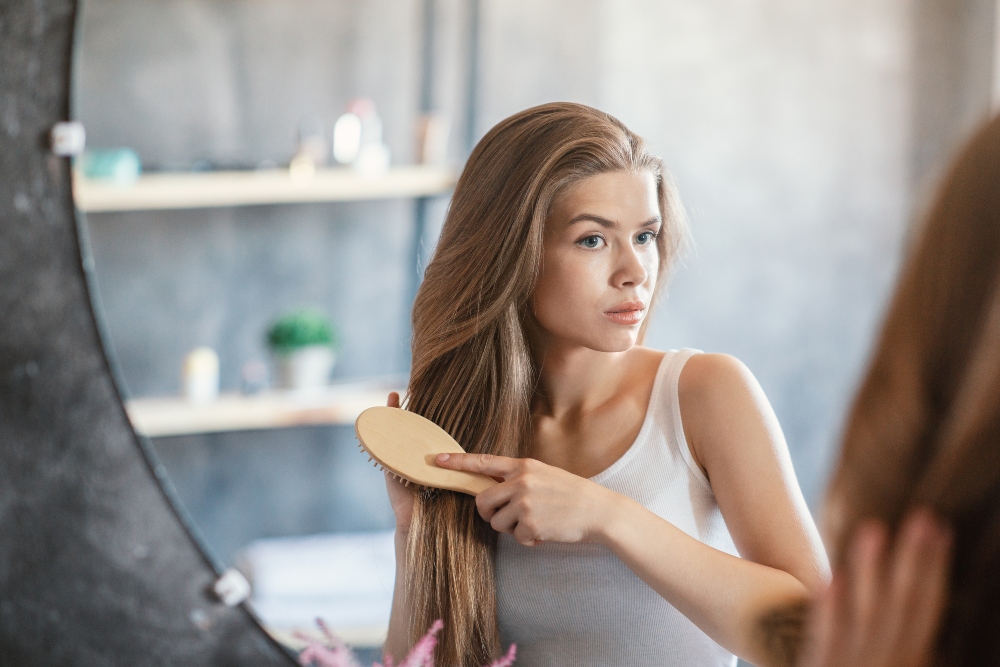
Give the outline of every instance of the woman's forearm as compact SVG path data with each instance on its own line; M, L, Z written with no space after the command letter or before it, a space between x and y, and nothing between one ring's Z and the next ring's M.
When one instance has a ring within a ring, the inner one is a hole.
M809 592L806 586L786 572L738 558L704 544L630 499L618 495L615 510L598 539L618 556L632 571L718 643L742 658L761 666L769 665L772 656L761 644L756 628L759 618L768 611L808 599Z
M406 545L408 537L406 532L397 528L395 536L395 556L396 562L394 590L391 613L387 635L383 650L384 654L390 655L396 660L402 660L407 654L409 647L410 613L407 597L406 572Z

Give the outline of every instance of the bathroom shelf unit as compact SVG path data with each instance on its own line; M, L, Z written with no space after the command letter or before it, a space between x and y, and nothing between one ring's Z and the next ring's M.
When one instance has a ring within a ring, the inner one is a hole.
M121 185L77 176L74 180L74 196L77 206L85 212L186 209L274 204L351 201L402 198L419 198L447 194L457 182L458 173L450 167L422 165L392 167L384 173L369 175L347 168L318 169L314 173L294 174L288 169L178 173L154 173L141 176L133 185Z
M400 383L365 382L337 384L321 389L308 391L268 391L257 394L222 394L216 400L205 403L197 403L180 396L132 399L126 402L126 410L133 426L137 432L148 437L161 437L248 430L262 430L314 425L352 425L364 409L385 404L389 391L403 391Z

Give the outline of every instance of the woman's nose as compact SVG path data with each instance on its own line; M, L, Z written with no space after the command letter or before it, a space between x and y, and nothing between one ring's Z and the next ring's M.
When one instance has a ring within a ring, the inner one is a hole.
M644 264L638 254L632 247L620 251L618 258L618 264L611 280L615 286L622 287L637 286L642 284L648 279L648 272Z

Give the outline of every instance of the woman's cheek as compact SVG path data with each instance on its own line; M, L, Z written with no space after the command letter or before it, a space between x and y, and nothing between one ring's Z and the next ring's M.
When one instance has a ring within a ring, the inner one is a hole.
M610 253L605 249L601 251L582 252L566 258L560 268L560 274L567 288L582 296L599 297L601 287L607 284L607 278L606 271Z
M651 294L656 284L657 284L659 267L658 258L655 256L649 260L646 267L648 277L646 283L647 292Z
M563 283L562 292L565 302L572 310L572 318L576 324L581 325L590 322L595 315L600 315L600 305L604 290L607 284L607 280L603 273L605 266L604 258L599 253L595 253L584 261L576 261L562 271Z
M594 327L595 318L600 319L602 299L608 283L606 253L592 252L588 253L574 252L575 248L567 252L554 252L546 256L543 271L536 286L533 299L535 315L542 327L552 333L574 339Z
M585 304L581 303L579 286L570 281L551 287L555 288L547 290L540 301L536 299L536 316L543 327L550 332L562 336L572 338L579 334L586 318L582 315L586 310Z

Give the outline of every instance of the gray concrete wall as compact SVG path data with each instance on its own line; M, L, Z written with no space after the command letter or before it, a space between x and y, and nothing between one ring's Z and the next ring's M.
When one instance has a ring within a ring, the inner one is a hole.
M984 122L989 113L994 77L992 56L996 29L995 14L997 0L913 0L913 57L914 63L912 136L913 154L911 177L917 188L918 197L915 203L917 208L925 207L934 185L966 138L975 127Z
M649 344L730 352L745 360L762 382L785 429L801 483L811 503L819 499L843 418L894 277L916 201L987 107L992 53L992 4L913 0L584 0L483 0L477 135L514 111L549 100L576 100L607 109L645 136L675 174L689 211L695 243L651 329ZM226 165L288 160L299 118L316 114L331 122L351 96L367 93L380 105L394 156L407 160L417 106L420 2L226 0L86 0L78 108L93 145L133 145L148 164L181 169L200 160ZM241 362L265 355L260 336L267 319L286 306L309 302L328 308L344 332L345 346L336 373L342 377L405 371L411 204L391 202L89 216L109 329L130 389L137 395L176 392L182 353L196 344L211 344L222 353L224 388L235 388ZM350 448L347 428L167 439L157 445L189 506L223 556L254 535L387 526L391 517L378 491L379 479L340 453ZM459 155L467 57L465 0L438 0L434 101L455 123L454 155ZM431 247L444 209L437 205L424 242Z

